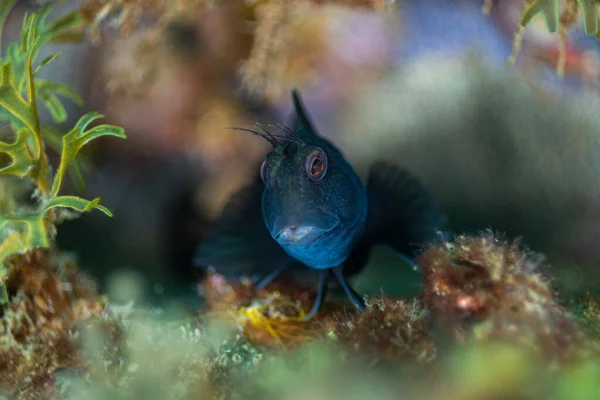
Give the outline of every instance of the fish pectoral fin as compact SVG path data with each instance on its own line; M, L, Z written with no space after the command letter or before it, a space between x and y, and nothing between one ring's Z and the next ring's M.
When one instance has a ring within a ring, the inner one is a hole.
M343 289L346 294L353 304L357 306L360 311L364 311L366 307L365 303L359 294L351 287L346 278L343 272L343 266L333 268L333 272Z
M254 290L259 291L263 289L272 282L280 275L289 268L291 263L285 263L280 266L274 270L261 276L253 282Z
M241 189L231 197L213 226L206 233L197 247L193 262L196 267L204 269L212 267L218 272L228 276L253 275L262 275L270 273L289 263L292 259L271 236L263 220L262 213L262 194L264 187L260 180L255 183Z
M322 308L328 288L328 283L332 272L347 296L351 301L360 311L365 311L366 305L362 298L349 284L343 270L343 265L332 268L319 269L319 273L318 288L316 296L311 309L303 318L306 320L313 318Z
M426 190L417 179L404 169L382 162L378 162L371 167L366 187L369 201L366 232L374 244L382 244L387 245L397 252L409 257L414 257L415 251L421 246L442 240L448 231L448 221L446 216L441 210L437 202Z
M330 275L330 269L320 269L319 271L318 288L316 296L314 300L313 305L310 311L304 317L305 320L309 320L313 318L321 309L325 298L327 293L327 289L328 279Z
M412 268L415 270L418 270L419 268L414 259L411 257L401 252L395 251L394 252L398 257Z

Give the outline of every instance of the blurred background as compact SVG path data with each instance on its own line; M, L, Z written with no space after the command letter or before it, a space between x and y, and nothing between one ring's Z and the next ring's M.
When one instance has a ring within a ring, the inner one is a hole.
M269 143L248 134L225 129L230 126L251 128L254 123L286 123L292 110L290 88L298 87L319 132L336 143L364 178L372 162L384 159L409 169L438 198L456 233L472 233L489 228L510 238L522 237L525 244L546 255L559 289L570 293L583 290L600 292L600 119L598 111L599 42L583 33L580 22L568 31L564 77L557 76L559 35L548 33L541 17L527 28L514 66L507 65L523 5L523 0L398 0L394 2L339 2L274 0L259 2L220 2L209 7L200 2L178 0L173 3L190 8L158 30L153 13L140 14L132 34L122 35L113 19L101 25L91 42L48 46L45 53L63 52L42 74L71 86L86 100L83 109L72 106L65 127L72 125L83 112L94 110L106 115L105 122L125 127L128 140L101 139L84 151L86 187L70 186L64 190L88 198L98 197L115 213L112 219L94 211L58 227L59 247L75 254L83 267L119 302L138 295L158 304L195 296L198 275L191 265L192 252L210 221L218 215L231 194L256 178ZM420 275L383 249L378 249L354 287L365 293L411 294L419 292ZM3 41L16 41L24 13L35 8L34 2L22 1L9 17ZM54 17L81 6L101 8L103 1L58 1Z

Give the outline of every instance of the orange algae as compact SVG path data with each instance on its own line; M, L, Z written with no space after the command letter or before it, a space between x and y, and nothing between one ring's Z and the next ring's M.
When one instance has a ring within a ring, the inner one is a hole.
M328 302L316 317L308 321L304 317L311 307L314 296L309 289L291 281L284 280L273 282L261 291L255 292L250 282L246 280L236 283L229 282L220 274L211 274L203 282L204 295L206 300L208 313L214 316L226 316L237 325L254 345L263 345L268 347L293 348L322 336L326 333L327 321L331 316L331 312L339 307Z

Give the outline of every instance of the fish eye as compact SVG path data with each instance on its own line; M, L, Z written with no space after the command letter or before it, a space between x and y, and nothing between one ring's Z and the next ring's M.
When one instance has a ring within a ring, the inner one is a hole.
M327 171L327 158L325 154L321 149L317 148L310 153L306 160L306 168L308 176L313 180L316 181L322 180Z
M262 180L265 185L267 184L268 176L268 172L267 167L266 160L264 160L261 166L260 172L261 178Z

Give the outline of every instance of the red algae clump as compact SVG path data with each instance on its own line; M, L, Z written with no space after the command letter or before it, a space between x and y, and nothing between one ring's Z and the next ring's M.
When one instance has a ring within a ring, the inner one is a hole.
M598 354L598 347L591 341L572 314L559 304L543 271L542 257L520 247L518 240L511 243L502 240L490 233L475 237L458 236L454 242L429 247L417 260L424 273L424 296L426 305L430 309L439 325L453 332L458 340L478 339L509 340L536 348L547 358L559 361L566 361Z
M420 300L393 300L384 296L367 301L367 309L362 312L347 309L342 306L327 301L322 311L310 320L303 320L306 310L310 309L314 295L306 288L295 282L283 279L273 282L261 291L254 291L250 281L229 282L221 274L210 274L203 283L203 294L207 304L206 316L224 318L240 330L254 345L275 348L293 349L312 342L325 340L335 342L357 354L366 354L376 359L391 363L406 362L426 365L436 358L436 347L429 329L429 314Z
M0 392L9 393L20 398L43 398L52 394L55 390L53 373L59 369L69 368L78 369L84 367L80 357L77 332L83 323L97 319L105 324L105 303L98 297L94 283L81 275L72 261L57 257L48 249L36 249L22 255L15 255L8 260L9 272L6 280L10 301L3 310L1 323L0 346Z
M437 349L429 328L430 316L420 300L395 300L383 297L373 298L368 301L366 310L361 313L349 314L336 314L333 319L333 327L331 333L345 346L358 352L365 352L374 356L381 360L392 363L405 362L421 365L426 365L436 359Z

